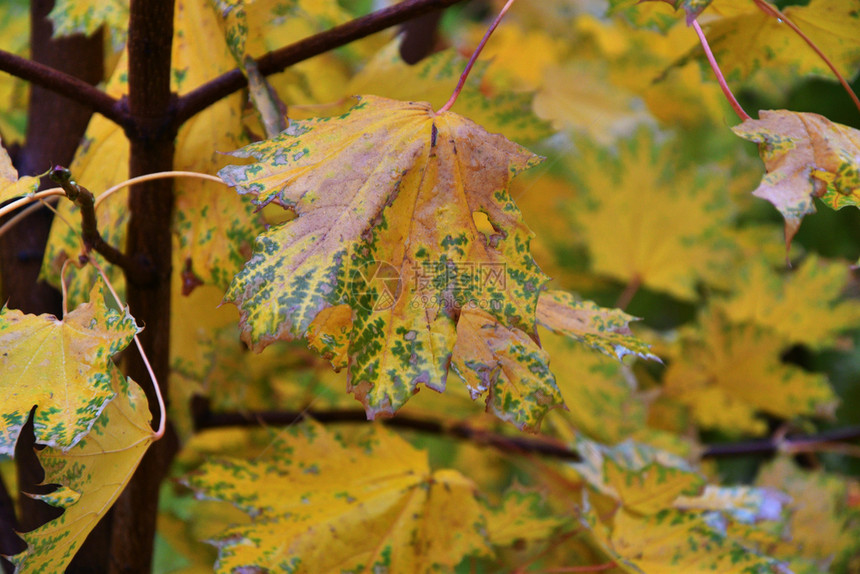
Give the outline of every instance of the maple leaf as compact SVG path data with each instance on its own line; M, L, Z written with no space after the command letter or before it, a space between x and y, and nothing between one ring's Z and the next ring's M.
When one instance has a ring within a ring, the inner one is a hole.
M32 497L64 510L61 516L29 532L19 534L30 545L25 551L10 558L20 574L31 572L63 572L90 532L107 512L126 486L154 437L150 424L151 416L143 390L133 381L124 377L116 366L111 366L107 375L111 389L116 396L103 411L89 433L70 449L47 448L37 454L45 472L44 484L60 485L52 493Z
M751 259L746 265L736 269L736 283L733 295L717 305L731 321L738 323L749 322L771 329L783 337L787 344L801 343L816 348L832 345L837 334L855 327L860 319L860 303L853 300L838 301L849 280L849 270L841 262L827 262L812 254L789 274L777 274L769 263L760 257Z
M13 455L16 441L34 406L34 430L37 443L68 450L87 434L115 393L111 380L112 356L126 347L139 330L127 309L119 310L108 308L105 301L103 285L99 282L90 293L90 302L82 304L67 315L62 321L51 315L31 315L3 307L0 311L0 381L0 390L4 395L0 428L0 454Z
M244 568L261 568L273 571L325 573L352 570L429 573L436 567L453 568L466 555L491 555L484 533L487 511L478 500L474 484L454 470L430 470L426 455L381 427L373 427L370 434L354 446L346 446L317 423L304 423L284 431L268 449L265 457L250 461L235 459L208 462L183 480L198 496L232 503L253 517L248 525L232 527L216 536L213 542L219 547L218 572L231 572Z
M788 248L804 216L815 212L814 198L819 197L832 208L839 209L847 205L860 206L860 131L828 120L818 114L794 112L783 110L763 110L759 120L749 119L732 129L739 136L759 144L759 150L768 171L753 194L770 202L778 209L785 219L785 241Z
M36 177L26 176L22 178L18 178L18 173L12 164L10 156L0 141L0 205L13 198L34 193L37 189L39 185L39 179Z
M620 19L602 19L584 15L575 21L576 32L586 40L577 53L579 60L594 61L598 65L608 65L605 81L633 95L639 96L647 106L647 111L660 122L674 126L695 127L708 120L722 123L724 115L724 98L717 85L702 74L700 65L696 62L678 62L677 55L679 50L690 49L698 45L696 37L684 26L675 26L663 32L649 28L639 28ZM644 9L647 4L635 3L636 9Z
M580 520L587 527L596 543L608 553L624 571L637 574L644 572L669 572L681 574L691 572L784 572L783 565L774 559L761 556L748 541L733 539L726 530L726 523L741 519L771 519L778 515L783 499L768 490L744 489L740 490L706 487L704 479L682 459L649 446L628 441L611 448L579 437L575 447L584 460L570 465L591 487L583 492L583 512ZM743 510L737 508L738 499L743 499Z
M689 333L682 338L677 356L670 364L664 378L665 393L690 407L694 416L703 427L720 429L728 433L744 432L762 435L767 429L766 423L755 415L759 411L785 418L800 416L831 416L836 406L835 396L825 375L805 372L801 368L780 362L780 356L785 346L784 339L772 332L753 325L731 325L717 312L712 312L701 319L701 333Z
M632 137L619 143L617 153L582 142L573 161L573 178L583 193L573 201L568 212L581 228L590 252L594 272L626 282L639 281L643 285L685 300L697 299L696 283L722 263L730 252L722 232L730 221L731 205L718 175L723 171L719 166L679 167L678 142L657 144L649 131L641 129ZM647 209L631 209L633 205L648 205Z
M544 506L541 496L536 492L513 487L506 492L500 507L487 516L487 528L488 536L493 545L500 546L506 546L532 540L538 540L546 538L557 528L566 522L563 518L552 515L540 507Z
M830 76L830 69L802 38L780 20L766 13L747 0L715 0L708 11L709 19L703 24L709 43L722 70L728 79L745 79L758 70L769 68L789 68L800 74L814 74ZM854 3L841 0L811 0L808 4L787 6L782 13L802 30L807 36L831 61L844 77L853 77L860 59L860 37L857 33L860 16Z
M451 112L436 114L427 103L406 103L365 95L350 112L338 118L296 121L279 137L245 147L233 155L258 159L256 164L223 168L219 175L260 206L275 203L296 212L298 218L273 227L258 237L255 253L232 283L224 298L240 308L242 338L258 352L274 340L305 337L314 322L315 337L343 342L348 328L343 310L332 334L320 330L333 317L317 316L325 309L348 303L352 310L349 337L349 386L364 403L370 416L393 412L411 396L419 382L442 391L457 333L455 309L483 306L502 326L533 334L538 293L545 279L527 250L531 234L506 190L512 176L540 160L535 155ZM474 212L485 213L496 232L488 237L476 228Z

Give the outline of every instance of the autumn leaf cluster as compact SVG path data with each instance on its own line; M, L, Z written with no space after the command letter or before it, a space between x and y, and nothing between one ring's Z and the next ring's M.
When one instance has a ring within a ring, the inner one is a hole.
M168 413L182 446L162 489L155 557L163 572L551 571L660 572L849 572L857 560L860 529L853 446L816 449L815 433L853 422L859 307L851 266L860 253L851 233L860 189L860 131L809 110L790 110L785 94L837 73L851 81L860 69L860 10L850 2L815 0L780 11L762 1L597 2L521 0L496 30L451 109L445 105L488 21L472 4L448 9L440 21L436 51L411 66L400 57L400 37L386 31L263 78L254 62L268 51L351 20L368 10L362 1L176 0L171 88L181 96L238 66L249 88L224 98L183 124L176 139L175 169L218 178L179 177L173 221L173 286ZM19 571L62 571L122 490L156 435L143 391L115 362L141 329L124 303L124 271L91 251L82 259L81 205L61 200L44 256L41 277L64 291L65 317L35 316L4 307L0 315L1 466L5 480L12 475L14 446L30 413L46 482L59 487L40 499L64 510L61 517L22 535L28 549L10 558ZM129 93L124 3L57 2L52 17L57 34L109 30L106 92L117 98ZM129 178L129 146L121 127L95 114L69 171L96 195ZM127 241L128 190L97 199L96 220L104 241L123 250ZM22 83L0 77L0 131L7 146L23 138ZM37 179L18 176L4 149L0 162L0 201L33 198ZM723 442L743 448L769 437L777 456L744 464L712 462ZM721 73L745 104L768 102L755 119L737 120L714 75ZM9 32L27 26L17 3L0 6L6 51L27 51ZM340 413L357 407L376 423L299 422L300 413ZM707 37L720 71L710 67L692 23ZM295 413L285 428L262 420L272 412ZM804 229L837 228L831 238ZM263 425L216 424L226 419Z

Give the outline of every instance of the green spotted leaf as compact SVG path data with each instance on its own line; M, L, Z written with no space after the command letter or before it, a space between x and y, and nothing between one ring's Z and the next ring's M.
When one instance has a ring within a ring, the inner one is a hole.
M0 313L0 391L4 398L0 415L0 454L13 455L17 438L35 405L34 430L37 443L68 450L86 435L114 395L111 370L114 366L111 357L126 347L139 330L128 311L111 309L106 306L103 286L99 282L90 293L90 301L80 305L62 320L50 315L31 315L4 307Z
M150 424L150 414L145 395L136 383L122 375L117 367L111 366L109 372L111 389L116 395L98 419L89 434L67 451L55 448L44 449L37 455L45 471L44 484L56 484L60 487L53 492L34 497L65 511L62 515L34 530L20 535L29 545L25 551L10 558L19 574L34 572L63 572L90 532L111 507L130 479L154 437Z
M306 423L289 428L268 448L265 456L255 460L225 459L208 462L183 480L199 497L229 502L252 517L246 525L234 526L216 535L213 541L220 549L216 572L250 571L327 573L342 572L425 572L450 571L466 555L491 555L486 536L487 509L483 507L474 484L458 472L450 469L431 470L425 454L383 428L375 427L361 446L345 446L338 438L316 423Z
M474 123L451 112L435 113L429 104L362 96L356 106L340 117L295 122L276 138L247 146L233 155L258 159L254 164L225 167L218 175L260 207L273 203L296 213L296 219L272 227L257 238L255 253L232 283L224 298L239 307L243 340L258 351L277 339L297 339L311 334L313 346L342 364L345 349L351 391L364 403L369 416L394 413L416 390L418 383L442 391L459 329L457 322L461 309L482 309L502 328L534 334L538 293L546 280L528 251L531 234L508 192L509 180L541 159L501 136L490 134ZM322 311L341 305L351 307L351 322L342 309L336 316ZM479 228L478 216L489 221L490 233Z

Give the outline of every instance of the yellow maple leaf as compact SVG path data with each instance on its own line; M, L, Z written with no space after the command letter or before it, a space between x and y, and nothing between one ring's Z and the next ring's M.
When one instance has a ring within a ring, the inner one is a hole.
M744 433L761 434L767 431L767 424L756 416L759 411L785 418L800 416L831 416L836 406L835 396L825 375L806 372L795 366L781 363L780 356L785 347L785 341L781 336L753 325L730 325L719 313L713 312L701 318L701 332L690 334L682 338L677 355L670 364L664 378L664 390L667 396L672 397L689 407L700 425L707 428L717 428L731 434Z
M785 240L788 248L804 216L815 212L814 198L819 197L832 208L839 209L847 205L860 206L860 131L828 120L821 115L780 110L763 110L759 120L749 119L731 129L745 139L759 143L759 150L768 171L753 194L770 202L778 209L785 219Z
M31 315L3 307L0 314L0 389L4 395L0 425L0 454L13 455L16 441L34 406L34 430L37 443L68 450L87 434L114 395L111 370L114 366L111 357L126 347L139 330L127 309L117 310L108 308L105 302L103 286L99 282L90 293L90 301L79 306L61 320L51 315Z
M704 28L713 51L725 75L730 79L739 77L743 80L759 69L787 67L801 74L831 75L830 70L800 36L779 20L757 8L754 3L744 0L715 0L705 14L709 18L703 18ZM853 75L860 60L860 36L857 32L860 18L854 3L841 0L811 0L806 6L795 5L786 7L783 14L798 26L834 64L843 76L849 77Z
M20 573L37 572L63 572L90 532L109 509L122 492L154 437L150 424L151 416L143 390L133 381L124 377L114 365L106 376L116 397L106 407L87 436L70 449L47 448L38 453L39 460L45 470L44 484L59 484L57 491L32 497L65 510L61 516L21 536L29 545L27 550L10 558Z
M436 567L453 568L465 555L492 555L484 534L487 510L481 507L474 484L454 470L431 471L425 454L378 426L358 444L347 447L320 425L305 422L284 432L259 460L249 461L234 459L208 462L183 480L198 496L230 502L253 517L249 525L229 528L214 538L219 550L218 572L232 572L239 568L263 568L273 571L323 573L353 570L429 573Z
M539 324L557 334L561 334L585 344L603 353L619 359L630 353L644 358L660 360L650 353L648 345L633 336L627 324L636 319L620 310L600 307L593 302L578 300L573 294L557 290L549 290L542 292L538 302L536 319Z
M677 58L678 52L699 45L695 36L686 26L673 26L664 32L649 28L641 28L618 18L603 19L585 14L575 20L575 27L578 33L588 40L587 46L594 45L593 54L581 48L576 52L586 58L597 58L608 64L608 78L611 83L640 98L645 102L648 112L661 122L688 127L700 125L706 120L721 121L725 116L724 98L716 83L704 76L697 62L678 63ZM660 4L633 2L637 11L666 5Z
M697 299L696 284L726 257L727 248L720 232L729 222L731 207L720 180L711 169L678 168L678 147L669 142L658 145L648 130L640 130L633 138L620 142L617 153L582 143L573 162L574 178L583 194L575 198L570 210L588 244L593 271L627 283L634 281L685 300Z
M770 264L761 258L753 258L745 265L736 270L736 282L733 295L717 305L731 321L738 323L751 322L770 329L782 336L787 344L803 343L815 348L831 345L838 333L855 327L860 319L860 303L853 300L838 301L849 279L849 271L846 265L839 262L825 262L813 254L790 274L778 274Z
M441 391L459 328L455 330L457 311L472 306L485 309L504 326L532 334L538 293L545 279L527 250L531 235L506 189L512 176L540 159L500 136L491 135L472 122L450 112L436 114L427 103L401 102L365 95L349 113L337 118L295 122L277 138L248 146L233 155L256 158L259 163L223 168L220 176L259 205L274 203L297 212L298 218L273 227L258 237L256 252L234 280L225 297L240 308L243 339L257 351L278 338L291 339L305 336L313 323L313 337L342 342L348 326L345 314L332 323L328 314L318 317L324 309L348 303L352 309L349 354L350 387L372 415L393 412L411 396L419 383ZM494 231L489 237L476 228L475 212L486 214ZM323 332L323 324L337 326L334 333Z
M542 500L539 494L535 492L513 487L506 492L500 508L489 514L487 518L487 530L489 539L495 546L504 546L521 543L523 541L539 540L548 537L552 531L565 522L564 518L552 515L546 511L541 512Z

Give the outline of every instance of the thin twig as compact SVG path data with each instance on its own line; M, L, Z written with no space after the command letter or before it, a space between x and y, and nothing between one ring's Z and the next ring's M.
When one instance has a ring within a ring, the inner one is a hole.
M0 208L0 218L16 210L29 204L49 197L66 195L64 190L60 188L52 188L47 190L41 191L14 201Z
M454 104L463 88L471 70L490 37L498 26L504 16L513 4L515 0L508 0L489 27L467 63L452 94L449 99L436 113L443 113L449 110Z
M227 185L221 178L209 174L187 171L167 171L163 172L158 172L137 177L126 180L110 188L99 195L94 204L94 209L98 209L99 205L106 199L116 192L129 186L147 181L170 178L177 178L182 177L203 179Z
M776 7L771 5L763 0L753 0L759 9L768 15L789 26L819 57L829 68L835 75L838 80L854 103L858 110L860 110L860 100L847 81L838 70L832 62L818 47L792 20L787 17Z
M35 203L24 209L12 217L1 226L0 227L0 238L4 235L22 220L44 207L50 207L58 201L58 198L53 197L48 200L39 200L39 203Z
M129 122L129 115L120 102L101 90L75 77L52 68L5 51L0 50L0 70L16 77L23 79L68 98L87 107L111 120L121 126L126 126Z
M726 98L738 116L745 121L751 118L743 109L737 100L729 87L713 54L705 36L698 22L699 21L693 20L692 25L699 39L709 63Z
M261 74L266 76L278 73L290 66L417 17L430 12L444 9L464 0L406 0L399 3L372 13L267 54L256 60L257 67ZM241 70L237 68L206 83L178 99L176 121L180 125L194 115L247 85L247 79Z
M133 337L142 360L148 372L152 382L157 399L159 410L159 425L153 436L153 441L157 441L163 437L166 429L166 409L160 386L145 352L137 334ZM105 283L117 304L121 309L125 307L103 269L94 259L90 258L88 263L93 265Z
M79 207L81 216L81 235L83 239L86 251L93 250L100 254L109 262L122 268L129 279L140 284L146 284L152 280L152 273L135 259L127 255L114 246L105 241L98 229L98 223L95 213L95 198L91 192L71 179L71 174L67 169L57 166L50 173L51 180L61 185L67 197Z
M578 453L566 447L563 443L547 438L513 437L476 429L464 423L459 423L451 425L438 421L413 417L406 415L398 415L392 418L382 420L386 425L429 433L446 435L496 447L501 451L528 452L542 454L562 459L576 461L580 459ZM276 426L291 425L307 416L322 423L360 423L367 422L367 414L362 410L320 410L217 413L203 409L195 418L195 428L199 430L235 426L254 426L267 425Z

